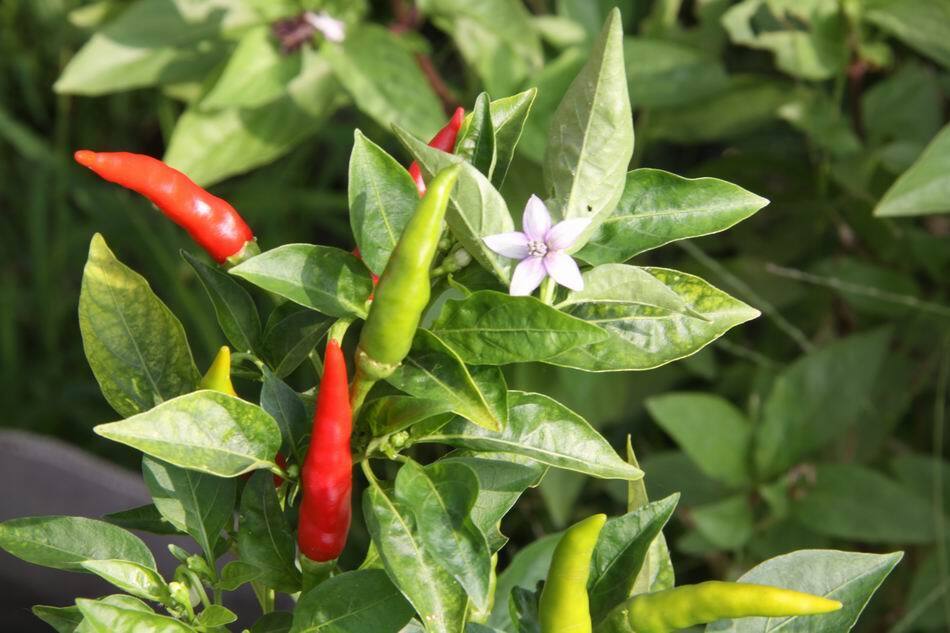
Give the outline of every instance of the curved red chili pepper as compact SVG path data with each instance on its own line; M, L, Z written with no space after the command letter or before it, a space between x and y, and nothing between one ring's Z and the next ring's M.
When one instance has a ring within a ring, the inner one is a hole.
M350 447L352 423L346 363L338 341L332 339L327 342L323 373L318 394L310 445L301 472L302 500L299 513L298 542L301 552L311 560L322 562L337 559L345 545L351 520L352 462Z
M158 207L167 217L187 231L195 241L219 263L224 263L228 258L240 253L247 243L255 239L252 231L238 213L228 202L211 194L197 185L185 175L152 157L127 152L99 153L87 150L80 150L75 153L74 158L80 164L90 169L106 180L113 182L143 195Z
M449 121L428 143L429 146L450 153L454 152L456 142L458 133L464 121L465 112L462 107L458 107ZM416 184L420 197L424 195L426 191L426 186L422 176L420 166L414 161L408 169L411 176Z

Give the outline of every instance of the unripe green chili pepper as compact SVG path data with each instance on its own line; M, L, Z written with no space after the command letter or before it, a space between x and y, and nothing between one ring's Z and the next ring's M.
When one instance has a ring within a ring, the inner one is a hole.
M199 383L200 388L221 392L232 396L237 397L237 393L234 390L230 375L231 363L231 358L230 349L226 346L222 346L209 368Z
M539 614L542 633L591 633L592 629L587 588L592 555L600 532L606 521L605 514L597 514L581 521L569 528L561 538L556 547L539 603Z
M460 165L453 165L443 170L434 178L412 217L406 226L379 280L367 319L362 331L357 353L357 381L361 387L388 376L396 369L408 353L422 314L430 298L430 270L442 233L443 221L451 192L457 181Z
M782 588L754 584L711 581L693 585L686 585L659 592L637 595L616 607L596 629L597 633L666 633L718 620L748 617L785 617L820 614L835 611L843 607L840 602L822 597Z

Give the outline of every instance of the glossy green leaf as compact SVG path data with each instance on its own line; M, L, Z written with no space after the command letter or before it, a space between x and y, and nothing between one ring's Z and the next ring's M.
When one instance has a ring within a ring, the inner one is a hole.
M101 521L81 517L47 516L11 519L0 524L0 546L10 554L33 564L71 571L85 571L81 564L86 561L111 560L124 560L136 563L155 570L155 561L149 549L138 537L123 529Z
M495 140L495 161L491 176L491 184L499 190L505 181L513 158L537 94L537 89L533 88L509 97L495 100L490 103L490 111Z
M261 333L261 324L256 305L247 291L218 267L213 267L199 260L189 253L182 251L182 255L195 271L206 291L213 305L218 322L227 339L235 349L242 352L249 352L259 349Z
M645 554L639 570L631 585L630 594L633 595L669 589L675 585L675 575L666 538L661 530L649 545ZM645 507L650 503L644 479L629 481L627 485L627 507L628 513ZM633 449L631 436L627 435L626 455L628 463L639 468L639 464Z
M630 370L651 369L695 353L733 327L757 317L759 311L717 289L698 277L667 269L642 268L682 298L692 315L680 314L661 309L635 304L587 303L567 308L567 314L595 323L610 335L601 342L577 348L545 361L552 364L593 371Z
M238 621L237 615L230 610L220 605L212 604L201 611L198 615L197 620L197 624L208 628L219 627Z
M415 439L419 442L442 443L474 450L516 453L548 465L601 478L630 480L642 477L641 471L623 461L604 438L582 418L559 403L541 394L509 391L509 422L501 432L492 432L458 418L440 429Z
M280 445L280 433L275 421L259 407L242 400L214 391L202 390L166 402L146 412L122 421L97 426L94 430L99 435L135 448L147 454L180 467L224 477L233 477L258 468L269 468Z
M367 315L365 302L373 290L372 280L365 267L354 255L333 247L303 244L286 244L256 256L231 269L230 273L241 277L262 288L331 317L353 316L363 318Z
M152 291L146 280L117 260L101 235L96 234L91 241L88 260L85 266L79 304L79 320L86 356L106 400L124 418L145 411L162 402L192 391L199 378L181 323Z
M586 242L588 237L613 211L623 191L626 173L633 152L634 140L633 123L624 67L623 36L619 9L609 13L603 30L592 51L588 62L568 89L552 119L544 164L544 178L551 195L549 205L553 214L560 219L589 218L592 223L573 247L576 251Z
M408 600L426 624L426 631L430 633L456 633L462 629L468 602L465 592L452 576L429 554L421 540L410 509L374 484L366 489L363 500L363 513L374 544L390 578Z
M509 609L509 599L514 588L519 587L533 590L538 582L546 578L555 547L560 539L560 533L547 535L535 541L517 552L508 566L499 576L496 591L495 603L488 624L502 630L512 630Z
M254 474L245 486L241 499L237 545L241 561L258 568L262 573L255 579L270 587L288 593L299 591L301 586L301 575L296 566L296 541L279 504L272 476L269 472L263 471Z
M873 594L902 557L902 553L882 554L853 553L829 550L803 550L765 561L737 579L742 582L775 586L792 589L841 601L843 606L842 610L819 616L803 616L788 618L747 618L721 621L707 626L706 633L762 633L778 630L788 633L823 633L832 631L845 633L852 628Z
M303 402L298 394L283 381L270 372L265 370L263 383L261 391L261 407L275 419L281 431L282 439L282 449L289 451L289 455L293 455L295 463L302 464L307 438L310 434L312 425Z
M507 387L501 372L498 368L468 368L454 351L447 346L440 338L421 328L416 334L411 351L400 367L387 380L397 388L415 397L440 401L450 405L450 410L480 426L490 429L502 429L506 425L508 416Z
M607 264L588 270L583 275L584 286L582 290L568 292L565 299L555 305L560 310L570 306L588 304L613 304L636 305L691 316L702 319L702 315L691 310L684 298L644 268L619 264Z
M301 72L287 84L286 89L275 99L254 108L233 107L217 110L204 110L195 106L188 108L178 119L164 157L165 162L186 174L197 183L206 187L228 177L274 161L321 129L326 120L345 100L326 60L317 54L304 48Z
M593 264L621 262L641 253L675 241L724 231L766 206L769 201L728 182L713 178L688 179L660 170L643 168L627 173L623 194L614 211L594 233L586 246L578 253L578 257Z
M254 581L262 575L264 571L253 565L237 560L232 560L224 565L219 575L218 587L226 591L233 591L248 582Z
M901 175L887 191L874 210L874 216L885 217L914 216L950 212L950 204L947 200L947 196L950 191L950 124L942 129L908 170Z
M263 337L263 352L275 375L280 378L290 375L307 357L325 335L334 320L308 308L303 308L292 302L288 301L277 307L268 318Z
M415 528L425 549L464 589L476 609L487 610L490 598L489 579L492 567L488 545L484 536L471 519L470 513L478 494L479 482L475 472L462 463L437 462L425 468L411 460L403 464L395 479L395 498L411 511L415 520Z
M516 297L493 291L478 291L461 300L451 300L446 303L431 330L467 363L481 365L500 365L520 362L547 361L573 349L588 346L604 340L607 335L598 327L553 308L532 297Z
M413 610L387 576L383 570L368 569L348 572L335 576L311 590L302 594L294 611L292 633L398 633L411 618Z
M33 614L54 629L58 633L74 633L83 620L83 616L77 607L73 606L67 607L58 607L43 605L37 605L31 608Z
M173 466L145 456L142 463L144 479L155 506L164 518L180 530L191 535L207 555L212 556L221 532L232 524L237 488L235 481Z
M201 98L200 107L207 110L224 109L237 107L250 108L264 105L282 95L287 85L300 71L301 59L300 55L287 55L281 51L276 38L272 34L269 25L261 25L246 32L241 38L220 75L207 93Z
M108 604L100 601L81 599L77 599L77 604L86 621L92 625L95 633L140 633L145 630L151 633L195 633L195 629L173 618Z
M396 126L395 134L418 162L425 175L430 178L440 171L454 164L462 164L456 186L451 193L451 202L446 214L446 221L454 236L472 257L504 283L508 282L513 268L512 261L490 250L481 238L490 235L514 231L514 225L505 200L488 178L460 157L429 147L425 142Z
M169 597L169 589L163 578L153 569L133 562L122 560L90 560L80 563L82 568L89 572L97 575L118 588L140 598L158 602L167 601Z
M113 525L130 530L140 530L164 535L178 534L182 532L163 517L154 504L150 504L104 515L102 519Z
M378 275L382 274L391 253L402 234L403 230L419 203L419 196L415 184L405 168L384 150L356 130L349 165L348 193L351 227L363 261L369 269Z
M851 336L833 343L800 359L785 369L776 379L763 407L761 423L757 426L754 453L755 464L761 475L774 475L795 464L797 460L820 448L837 437L858 420L861 415L871 404L870 400L878 372L885 359L891 335L886 329Z
M472 113L466 118L458 136L456 148L454 153L466 160L482 173L490 178L492 174L495 162L495 135L488 94L483 92L477 98Z
M622 516L609 519L602 530L593 553L591 574L589 584L590 611L593 622L597 622L613 608L629 597L652 544L668 521L676 507L679 497L675 495L641 507Z
M260 18L237 0L215 0L197 3L185 0L142 0L131 5L114 20L94 35L69 62L54 87L60 93L95 95L141 87L200 79L226 54L226 49L214 40L229 32L254 24Z
M940 63L946 68L950 67L950 4L944 0L935 0L922 2L918 0L863 0L862 5L864 19L893 35L918 51Z
M397 396L385 396L371 401L365 404L360 411L360 425L368 425L374 437L379 437L405 430L422 421L449 413L453 408L448 400L423 398L395 395Z
M428 138L440 128L444 117L439 100L414 58L411 51L395 34L380 26L367 23L349 31L343 43L325 43L322 52L332 68L336 78L352 96L360 110L372 117L385 129L397 124L415 134Z
M285 611L277 611L266 614L259 619L250 630L250 633L290 633L293 619L293 614Z
M714 394L680 392L666 394L648 399L646 405L653 418L707 475L730 486L740 486L750 481L751 444L753 428L743 413L728 401Z

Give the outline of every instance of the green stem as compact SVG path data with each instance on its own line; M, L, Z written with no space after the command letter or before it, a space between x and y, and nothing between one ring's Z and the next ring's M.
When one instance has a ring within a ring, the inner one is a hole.
M211 605L206 591L200 578L192 570L187 570L187 574L198 594L200 601L205 609L209 608Z
M358 415L367 395L377 381L371 379L366 376L358 369L352 384L350 392L350 402L352 413L352 418L358 421Z
M353 320L352 318L340 318L331 326L328 332L328 340L333 340L340 344Z
M542 282L540 289L540 300L547 305L552 305L553 303L556 285L553 278L547 276Z

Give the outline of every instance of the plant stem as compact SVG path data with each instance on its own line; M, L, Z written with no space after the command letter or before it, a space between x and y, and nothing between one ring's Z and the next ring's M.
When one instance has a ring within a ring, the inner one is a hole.
M367 378L358 368L351 387L350 396L350 404L352 412L352 418L357 421L359 412L369 392L377 381Z
M556 286L552 277L545 277L540 288L540 300L547 305L552 305Z

